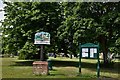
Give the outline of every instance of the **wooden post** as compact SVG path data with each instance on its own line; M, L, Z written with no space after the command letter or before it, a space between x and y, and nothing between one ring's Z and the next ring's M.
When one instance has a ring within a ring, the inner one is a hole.
M97 56L98 60L97 67L97 76L99 79L100 75L100 66L99 53L99 45L98 43L97 52Z
M43 45L41 45L40 48L41 52L40 53L40 61L44 61L44 57L43 50Z
M81 43L79 44L80 48L79 59L79 73L81 73L81 60L82 52Z

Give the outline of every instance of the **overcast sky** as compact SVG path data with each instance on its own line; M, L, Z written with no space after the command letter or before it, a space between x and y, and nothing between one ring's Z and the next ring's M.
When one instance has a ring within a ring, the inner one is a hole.
M4 12L2 11L0 11L0 21L4 19ZM0 9L4 10L3 9L4 6L2 0L0 0Z

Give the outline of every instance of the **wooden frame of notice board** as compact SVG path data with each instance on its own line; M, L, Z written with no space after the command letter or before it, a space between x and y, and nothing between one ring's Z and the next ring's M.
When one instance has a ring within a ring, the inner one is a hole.
M99 44L95 45L97 44L89 43L83 44L82 46L81 42L79 45L80 49L79 63L79 73L81 73L81 67L82 69L81 64L81 58L88 58L88 59L92 58L96 58L98 62L97 63L97 77L101 76L100 75L100 66L99 53Z

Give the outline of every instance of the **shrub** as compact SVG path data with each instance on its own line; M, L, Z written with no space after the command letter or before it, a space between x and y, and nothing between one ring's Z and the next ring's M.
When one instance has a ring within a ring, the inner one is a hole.
M23 47L23 48L19 50L19 59L33 59L35 57L33 57L36 52L36 48L32 42L27 41Z

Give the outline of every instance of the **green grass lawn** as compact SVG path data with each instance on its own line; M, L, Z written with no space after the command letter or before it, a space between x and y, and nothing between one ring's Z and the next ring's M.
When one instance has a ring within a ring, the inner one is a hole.
M44 78L44 80L48 79L55 80L65 80L69 79L74 80L94 80L98 79L96 77L96 64L97 60L93 59L82 59L82 72L79 76L79 69L78 67L79 63L79 59L74 58L72 59L60 57L56 58L50 58L52 61L53 66L53 70L50 70L50 75L46 76L38 76L34 75L32 70L33 70L32 66L33 60L18 60L16 56L15 58L2 58L2 78L15 78L13 79L18 78L26 78L25 80L28 78L32 79L34 78L35 80L38 79L43 80ZM118 79L119 79L120 74L117 72L120 72L119 68L118 70L118 66L120 63L120 61L117 61L114 65L114 67L108 68L103 68L102 66L100 74L100 78L105 78L105 77L109 78L113 78L113 80ZM60 79L57 79L58 78Z

